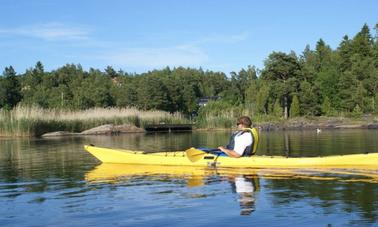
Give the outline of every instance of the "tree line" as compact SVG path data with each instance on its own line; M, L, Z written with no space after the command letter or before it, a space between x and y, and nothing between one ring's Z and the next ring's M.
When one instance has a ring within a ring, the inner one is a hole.
M377 34L373 35L366 23L352 39L345 35L337 48L333 49L320 38L313 50L308 44L300 55L294 53L273 52L267 58L262 69L250 66L237 72L231 72L230 78L224 73L198 69L179 67L172 69L168 67L160 70L154 70L139 74L114 70L110 65L103 71L92 68L86 71L80 65L68 64L49 72L45 71L43 64L39 62L22 74L17 74L12 66L6 67L0 79L0 108L10 109L17 105L35 105L45 108L59 108L76 110L97 107L126 107L133 106L143 110L157 109L172 112L180 112L190 115L197 113L199 107L197 102L201 97L215 96L222 97L215 104L206 106L211 113L211 106L221 106L225 108L238 107L251 109L254 114L269 115L280 117L313 116L332 116L341 113L357 114L378 112L378 23L374 29Z

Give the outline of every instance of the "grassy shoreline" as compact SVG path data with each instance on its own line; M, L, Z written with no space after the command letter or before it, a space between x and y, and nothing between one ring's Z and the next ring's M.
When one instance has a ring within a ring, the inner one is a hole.
M235 127L236 117L232 114L228 114L221 116L206 115L198 118L196 122L191 121L179 113L172 114L162 111L141 111L134 108L97 108L79 111L72 111L52 109L44 109L36 107L21 107L19 106L10 111L0 110L0 137L38 137L45 133L60 131L66 131L74 133L78 133L88 129L107 124L120 125L129 125L141 128L148 124L157 124L161 123L170 124L182 124L195 123L195 130L228 130ZM337 117L300 117L283 120L285 119L269 116L254 116L249 113L237 113L244 115L250 115L255 125L259 127L263 130L279 130L302 129L325 128L367 128L378 129L378 116L371 115L357 118Z
M179 113L172 114L162 111L141 111L134 108L97 108L80 111L71 111L52 109L44 109L36 107L17 107L10 111L0 110L0 136L4 137L21 136L40 136L45 133L49 132L60 131L79 132L102 125L107 124L121 125L126 124L132 125L138 127L142 127L148 124L168 123L181 124L189 123L190 122Z
M378 129L378 117L371 116L366 118L358 118L336 117L301 117L289 119L285 120L283 119L268 121L253 121L254 127L257 127L264 131L279 130L293 130L320 129L362 129L366 128L371 129ZM228 125L231 125L231 127L223 127L223 124L217 127L208 127L198 128L197 130L211 131L212 130L230 130L230 128L234 128L235 119L229 119Z

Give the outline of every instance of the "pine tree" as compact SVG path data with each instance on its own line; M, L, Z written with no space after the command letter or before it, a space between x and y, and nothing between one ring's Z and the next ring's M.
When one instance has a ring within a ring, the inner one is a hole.
M375 27L376 34L375 37L373 47L372 56L373 54L374 65L378 71L378 22Z
M0 81L0 108L3 108L10 109L15 106L20 102L22 98L21 91L21 87L15 71L12 66L8 66L10 67L6 67L3 73L4 79L3 77Z
M312 84L306 81L302 81L300 85L299 97L300 103L300 108L301 114L311 116L317 116L321 114L320 98L319 89L316 85L312 85Z
M332 63L331 57L332 53L332 50L321 38L317 43L315 50L315 57L316 55L315 62L315 68L317 72L323 71L329 68Z
M358 80L356 78L352 73L347 71L348 72L343 73L338 83L337 90L338 88L338 97L339 103L335 103L337 104L339 109L343 111L351 112L354 108L357 103L355 99L355 96L358 84Z
M356 104L358 105L362 112L369 112L373 110L373 103L371 102L371 98L368 97L367 93L368 93L361 82L359 82L357 88L356 87L356 92L353 96L353 100L354 99Z
M294 97L293 95L293 99L290 107L290 117L298 117L300 114L300 109L298 97L295 95Z
M260 113L264 114L268 114L268 104L269 100L270 88L268 84L266 83L262 83L262 84L256 95L256 104L257 112Z
M367 24L363 24L365 25L362 27L360 32L356 34L352 41L352 46L353 54L355 54L359 55L363 57L370 57L372 53L372 50L373 40L371 36L369 26L368 28Z
M326 96L323 101L321 108L323 115L324 113L327 117L328 116L332 115L333 111L331 106L330 99L329 100L328 96Z
M352 116L355 117L360 117L363 113L363 112L359 105L357 104L353 110L352 112Z
M273 115L277 117L282 117L283 115L283 108L281 106L279 99L276 99L276 100L273 107Z
M337 52L339 56L340 71L343 72L350 70L350 69L352 62L351 57L353 54L352 50L352 46L351 44L352 42L347 35L345 35L337 50Z
M276 83L272 83L277 96L283 100L284 118L288 117L289 100L291 96L291 94L297 90L301 67L295 54L296 53L287 54L280 52L273 52L268 58L265 62L265 68L262 72L261 78L268 81L273 81Z

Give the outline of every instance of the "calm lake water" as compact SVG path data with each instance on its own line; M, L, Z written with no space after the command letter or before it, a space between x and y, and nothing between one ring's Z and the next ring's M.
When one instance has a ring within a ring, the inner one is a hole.
M262 169L250 169L246 170L143 166L102 164L83 149L83 145L91 143L100 146L123 148L149 151L184 150L190 147L215 147L227 143L230 132L211 132L140 134L127 134L115 136L94 136L44 139L0 139L0 226L210 226L249 226L263 224L270 226L378 226L378 170L318 170L308 169L296 170L280 169L276 170ZM258 151L258 155L317 156L373 152L378 152L378 130L324 130L319 134L313 131L262 132Z

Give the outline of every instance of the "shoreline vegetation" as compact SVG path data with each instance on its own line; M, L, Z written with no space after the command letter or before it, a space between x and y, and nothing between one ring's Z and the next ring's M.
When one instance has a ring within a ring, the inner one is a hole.
M24 107L18 106L9 111L4 110L0 110L0 137L22 136L39 137L46 133L57 132L64 132L90 134L91 131L85 131L99 126L108 125L108 127L98 128L97 133L92 129L92 133L96 134L107 130L111 125L118 126L119 132L136 131L148 124L157 124L162 122L176 124L180 124L189 123L189 120L185 119L180 113L169 114L168 112L160 111L141 111L135 108L94 108L86 110L77 111L73 111L54 109L45 109L37 107Z
M357 128L378 129L378 116L370 115L355 117L345 117L341 116L335 117L299 117L286 119L269 116L257 116L248 111L225 111L220 115L203 114L198 116L193 120L185 118L182 114L178 113L171 114L163 111L142 111L135 108L96 108L78 111L71 111L55 109L45 109L37 107L26 107L18 106L9 111L0 110L0 137L48 137L74 135L91 135L144 132L143 127L149 124L193 124L195 130L229 130L234 127L235 119L240 115L247 115L251 116L255 126L264 131L279 130L332 129L350 129Z

